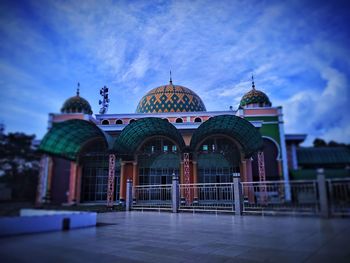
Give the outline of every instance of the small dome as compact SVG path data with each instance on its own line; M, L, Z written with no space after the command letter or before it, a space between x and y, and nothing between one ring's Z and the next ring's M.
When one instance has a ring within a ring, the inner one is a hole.
M88 101L80 96L79 93L79 89L77 92L77 95L70 98L65 101L61 109L61 113L82 113L91 115L93 113L90 105Z
M161 86L153 89L143 96L138 105L136 111L138 113L153 113L176 112L189 112L206 111L205 105L201 99L196 93L189 89L185 87L178 85L173 85L171 80L168 85Z
M256 90L255 87L254 81L253 79L252 85L252 89L243 96L240 102L239 108L254 107L271 107L272 104L271 103L267 95L263 92L259 90Z

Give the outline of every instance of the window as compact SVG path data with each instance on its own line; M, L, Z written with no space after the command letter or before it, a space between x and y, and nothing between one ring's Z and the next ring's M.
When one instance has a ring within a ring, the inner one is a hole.
M172 152L176 152L177 150L177 149L176 145L173 145L172 148Z
M195 118L194 122L202 122L202 119L198 117L196 118Z
M181 118L177 118L176 121L176 123L183 123L183 119Z
M165 145L163 147L163 152L168 152L168 147L169 146Z
M134 119L130 119L129 121L129 125L130 124L136 120Z
M102 125L109 125L109 121L107 120L103 120L102 123Z
M123 124L123 121L119 119L118 120L117 119L115 123L118 125Z

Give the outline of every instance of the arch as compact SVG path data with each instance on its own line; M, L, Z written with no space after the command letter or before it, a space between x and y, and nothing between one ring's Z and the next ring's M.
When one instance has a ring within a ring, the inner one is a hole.
M109 123L110 125L109 120L105 120L107 119L103 120L102 120L101 124L104 125L109 125Z
M173 173L179 174L180 163L181 153L171 151L171 147L175 145L174 141L163 136L154 136L149 139L147 139L143 142L141 147L137 151L137 162L139 173L139 184L143 185L146 184L170 184L172 180Z
M239 144L235 142L231 137L224 135L216 135L208 137L201 142L195 152L197 164L198 173L198 183L223 183L232 182L232 173L240 171L240 163L241 157L240 148Z
M196 123L200 122L198 123L202 122L202 119L200 117L196 117L194 120L194 122L198 122Z
M254 152L261 150L263 146L263 142L262 137L259 131L248 121L242 118L232 115L219 115L211 118L205 122L201 124L192 136L190 146L192 150L195 150L199 143L209 136L215 134L227 135L235 140L241 145L242 151L246 157L250 157Z
M180 147L180 151L184 149L185 145L184 141L181 135L177 129L173 125L166 121L160 118L146 117L135 121L124 128L119 136L115 142L113 146L114 151L120 154L127 154L132 155L147 138L154 136L164 136L174 141Z
M123 120L119 119L115 121L115 124L119 125L123 124Z
M276 160L281 160L281 152L279 144L278 145L277 141L270 137L266 136L262 136L263 139L266 139L272 141L275 145L277 149L277 153L278 151L277 155Z
M92 140L97 139L102 139L106 147L108 146L109 136L102 131L94 124L88 121L76 119L75 119L57 123L53 123L53 126L50 130L44 137L39 146L39 151L49 154L59 156L71 160L76 160L79 153L86 143Z
M130 119L129 122L130 125L132 123L135 122L135 119Z
M273 140L264 137L263 140L264 147L263 150L264 155L265 171L266 180L279 180L281 175L280 173L281 173L279 166L278 151L279 151L278 147ZM251 157L253 157L252 164L252 170L253 180L255 181L259 181L259 177L258 158L257 154L255 154Z
M178 123L183 123L183 119L181 118L177 118L175 122Z

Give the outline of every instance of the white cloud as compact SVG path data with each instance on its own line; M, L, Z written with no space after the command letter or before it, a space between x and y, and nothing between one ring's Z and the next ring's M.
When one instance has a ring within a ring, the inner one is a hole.
M310 12L307 6L301 8L299 3L277 3L234 1L146 1L107 1L61 1L46 3L32 2L39 26L25 17L13 17L4 21L0 28L6 32L4 40L0 46L1 50L11 50L16 58L10 62L13 72L8 73L9 79L13 79L13 85L6 84L13 94L21 93L28 103L38 103L58 110L66 97L74 94L74 86L77 81L82 82L82 92L96 110L97 92L99 87L106 84L111 89L111 102L109 112L133 112L139 99L150 89L167 82L169 69L173 71L174 83L188 86L201 96L209 111L227 109L229 105L237 106L241 97L251 88L250 75L254 73L257 87L269 95L273 105L284 105L287 132L309 132L316 136L334 137L343 141L339 128L347 132L347 118L344 110L333 113L336 107L342 108L349 104L348 79L350 73L338 67L337 63L349 68L350 62L347 52L348 45L341 42L342 32L333 33L324 17L328 10L321 5ZM33 90L39 90L37 102L29 96ZM38 122L37 127L43 132L43 125ZM33 61L29 67L25 60ZM40 30L47 27L48 32ZM326 86L321 85L322 81L326 82Z

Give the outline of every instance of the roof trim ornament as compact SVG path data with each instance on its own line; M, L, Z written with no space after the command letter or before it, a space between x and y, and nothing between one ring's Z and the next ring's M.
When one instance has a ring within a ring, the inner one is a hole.
M252 89L255 90L255 86L253 72L252 74L252 78L251 76L252 80Z
M78 96L79 98L80 94L80 84L78 81L77 86L76 96Z
M170 78L169 83L172 84L172 74L170 69Z

